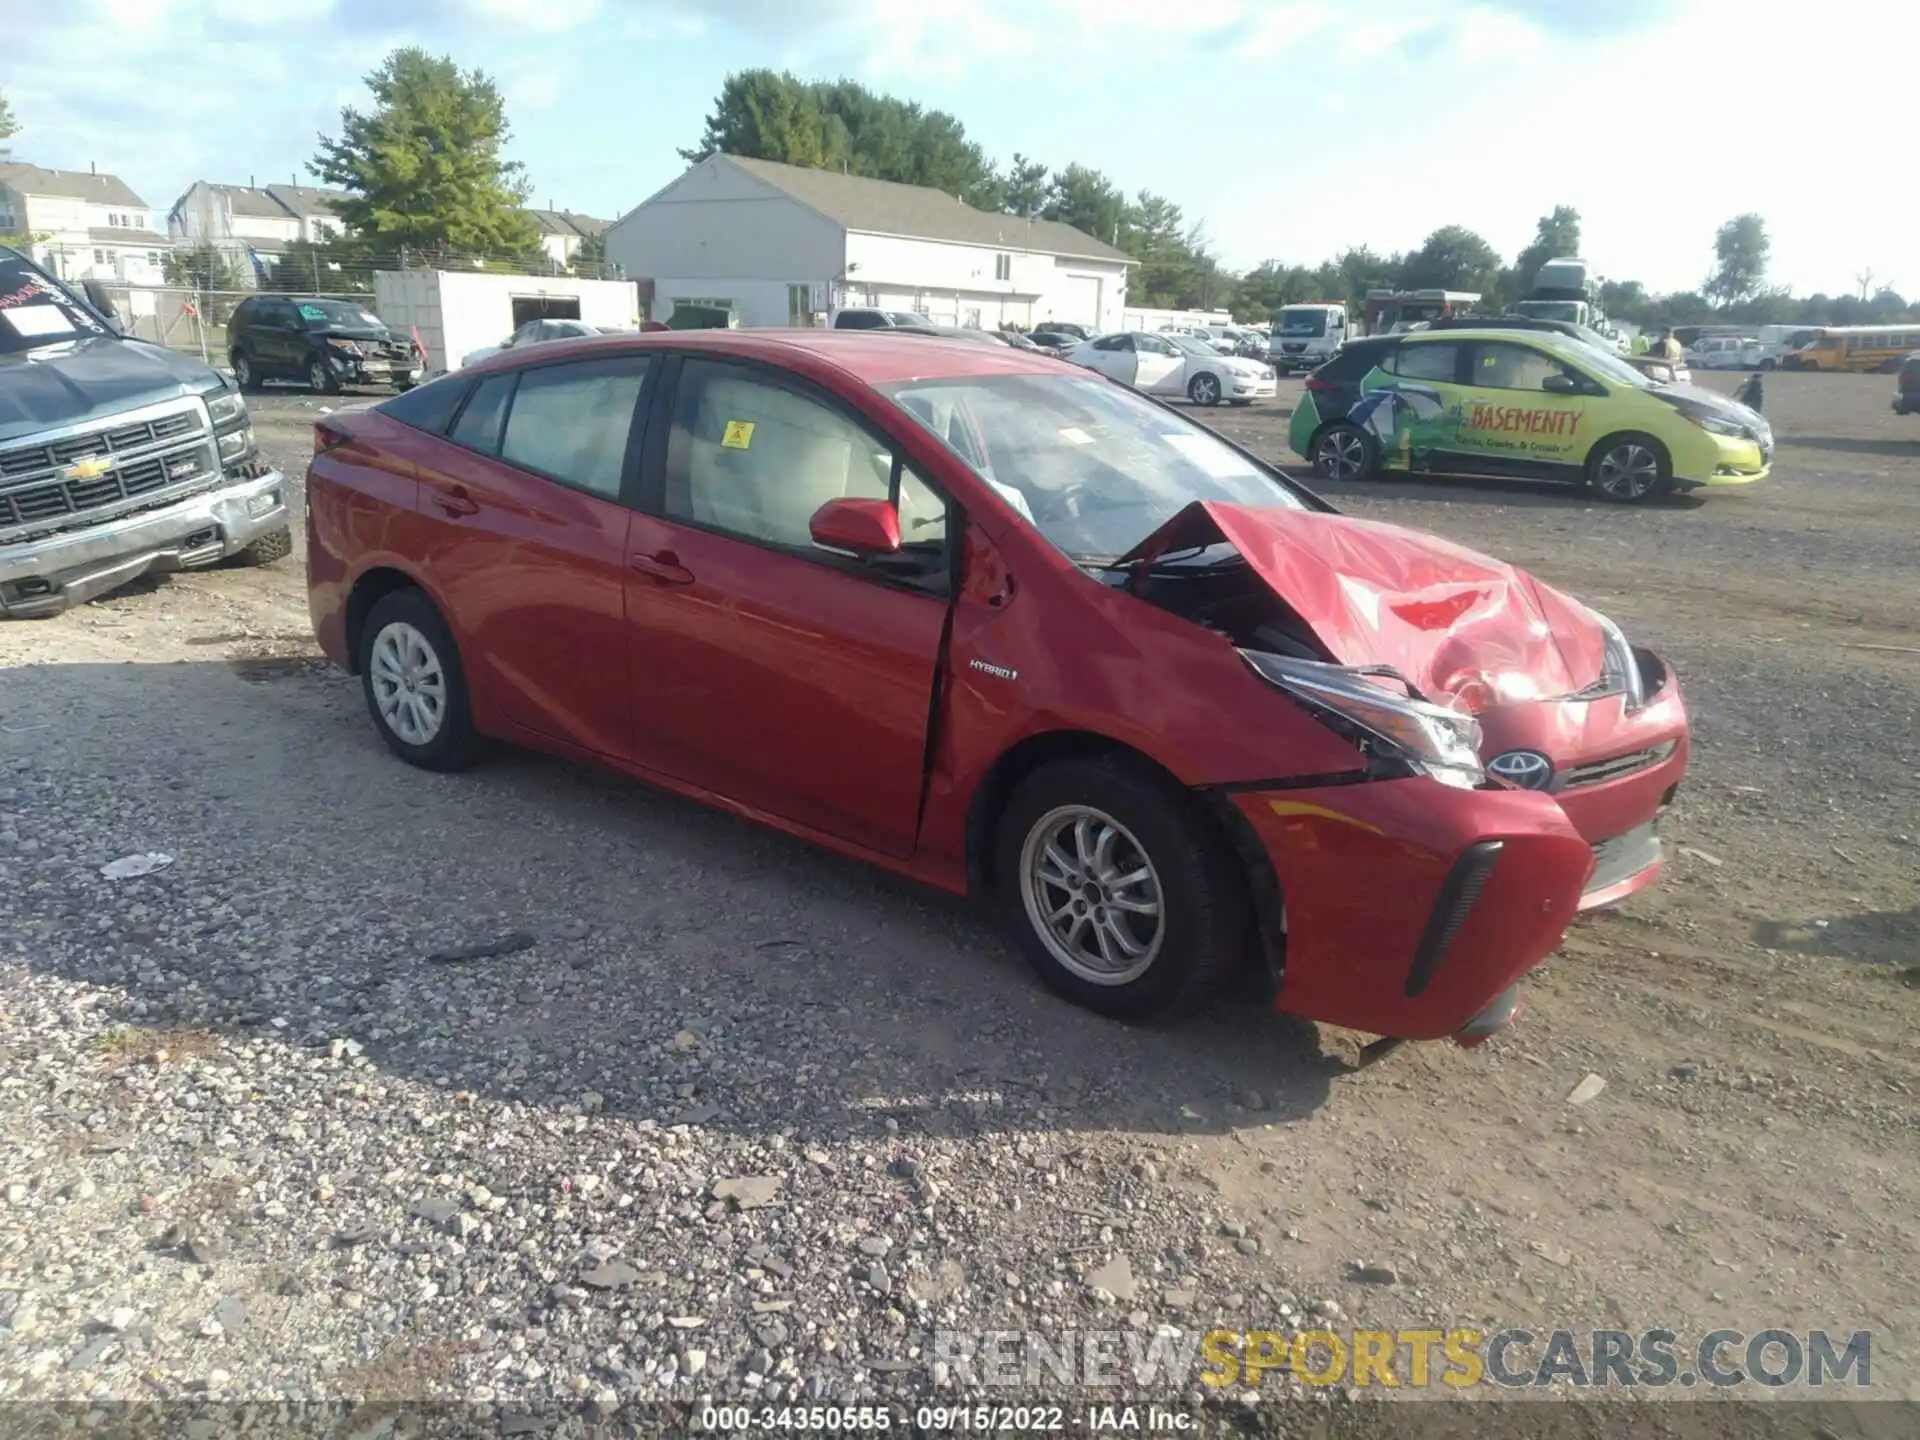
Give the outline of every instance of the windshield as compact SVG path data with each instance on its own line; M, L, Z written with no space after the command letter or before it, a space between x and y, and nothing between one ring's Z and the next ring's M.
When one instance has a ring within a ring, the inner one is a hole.
M891 311L885 312L888 320L893 326L920 326L928 323L926 317L912 312Z
M322 300L302 300L295 303L302 321L308 328L342 326L379 329L384 327L381 321L360 305L349 302Z
M1600 349L1575 343L1566 343L1564 352L1577 359L1582 366L1615 383L1642 389L1651 388L1653 383L1646 374L1620 358L1609 349Z
M1286 310L1281 312L1276 321L1278 332L1281 336L1307 338L1323 336L1326 332L1327 312L1319 310L1306 310L1300 311Z
M1169 334L1161 337L1185 353L1210 358L1216 357L1218 353L1216 349L1204 341L1191 335L1177 334Z
M1079 562L1106 562L1124 554L1195 499L1290 509L1306 508L1292 493L1206 429L1108 381L1074 375L1018 375L903 382L880 390L934 435L1065 554Z
M17 353L40 347L108 333L98 320L58 286L17 257L0 255L0 353Z
M1581 323L1585 306L1578 301L1526 301L1519 305L1520 312L1533 317L1565 321L1571 323Z

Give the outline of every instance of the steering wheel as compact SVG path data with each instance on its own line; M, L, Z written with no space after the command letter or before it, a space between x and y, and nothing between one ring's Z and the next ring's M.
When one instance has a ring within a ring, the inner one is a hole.
M1081 517L1083 499L1090 493L1086 482L1076 482L1062 488L1028 492L1029 506L1036 520L1076 520Z

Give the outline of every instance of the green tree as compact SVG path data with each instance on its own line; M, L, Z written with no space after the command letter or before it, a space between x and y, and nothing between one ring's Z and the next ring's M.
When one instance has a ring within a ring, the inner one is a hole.
M1474 232L1458 225L1441 227L1430 234L1419 249L1404 258L1399 268L1398 283L1406 289L1441 288L1486 294L1497 290L1501 267L1499 256L1485 240Z
M1716 266L1704 288L1707 295L1723 306L1750 298L1762 288L1769 260L1770 244L1762 217L1754 213L1745 213L1728 220L1716 232L1714 244Z
M210 244L204 242L194 247L177 247L164 253L162 260L162 275L169 285L206 291L232 291L248 288L248 279L242 269L223 252Z
M846 128L841 126L830 145L825 114L811 88L793 75L761 68L729 74L696 146L678 153L692 164L716 152L813 168L839 168L848 155Z
M6 141L19 132L20 127L4 94L0 92L0 142ZM9 159L11 155L10 147L0 143L0 162Z
M1043 218L1068 224L1097 239L1110 243L1118 243L1122 225L1129 220L1129 208L1124 195L1104 173L1076 163L1053 173L1041 213Z
M1016 151L1002 183L1002 207L1009 213L1027 218L1039 216L1047 201L1049 182L1049 167Z
M1580 253L1581 237L1579 212L1571 206L1560 205L1538 220L1535 239L1517 255L1513 268L1516 293L1515 298L1521 298L1531 289L1542 264L1551 259L1576 256Z
M436 247L487 254L529 254L539 245L536 223L518 208L528 195L522 167L500 157L510 133L498 87L481 71L460 71L452 60L409 47L394 51L365 81L376 103L371 114L343 107L339 138L322 137L313 167L322 178L353 192L338 208L348 230L391 247Z

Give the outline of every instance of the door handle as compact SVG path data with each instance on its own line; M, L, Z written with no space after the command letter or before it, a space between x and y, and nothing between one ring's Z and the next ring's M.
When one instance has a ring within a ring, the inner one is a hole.
M676 585L691 584L695 578L692 572L680 564L676 553L669 549L653 554L637 553L630 555L629 562L632 569L664 583Z
M479 507L464 486L456 486L445 492L435 493L434 502L443 512L452 517L470 516L478 513Z

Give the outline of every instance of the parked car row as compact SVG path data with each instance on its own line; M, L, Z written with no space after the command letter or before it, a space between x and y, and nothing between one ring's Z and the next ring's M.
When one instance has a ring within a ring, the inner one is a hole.
M1195 404L1210 407L1224 402L1240 406L1277 394L1274 373L1266 364L1228 356L1195 336L1171 332L1122 331L1083 342L1067 353L1067 359L1152 395L1183 396Z

